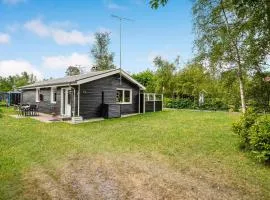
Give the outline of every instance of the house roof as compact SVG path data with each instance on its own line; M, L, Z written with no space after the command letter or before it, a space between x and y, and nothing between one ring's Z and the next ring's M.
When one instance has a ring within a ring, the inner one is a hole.
M39 82L21 87L20 89L30 89L42 87L60 86L71 85L77 85L89 82L103 78L109 76L120 73L121 70L121 75L133 83L139 86L141 88L139 89L145 90L145 87L137 81L134 79L127 73L122 70L118 69L111 69L113 70L109 70L101 71L91 72L84 74L77 75L64 77L62 78L52 79L44 81Z

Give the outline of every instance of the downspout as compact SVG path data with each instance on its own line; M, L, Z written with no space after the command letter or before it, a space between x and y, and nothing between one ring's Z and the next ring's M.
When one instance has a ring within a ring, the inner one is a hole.
M140 101L141 103L140 94L140 86L139 88L139 99L138 112L138 113L142 112L140 110Z
M156 112L156 93L152 94L154 95L154 99L153 106L153 108L154 106L153 111Z
M145 93L144 91L143 98L143 113L145 113Z
M78 85L78 112L77 113L79 117L80 115L80 85Z

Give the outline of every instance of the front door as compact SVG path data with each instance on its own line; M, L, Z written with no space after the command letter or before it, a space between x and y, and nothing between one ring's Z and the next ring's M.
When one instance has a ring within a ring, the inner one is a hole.
M70 117L71 115L71 104L72 94L72 90L69 88L62 88L61 93L61 100L62 104L61 109L61 114L64 116Z

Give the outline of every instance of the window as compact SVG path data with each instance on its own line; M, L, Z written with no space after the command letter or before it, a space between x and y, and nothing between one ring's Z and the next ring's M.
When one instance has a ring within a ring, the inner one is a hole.
M116 99L117 104L118 103L122 103L123 101L123 90L117 90Z
M57 91L56 87L52 87L51 90L51 103L56 103L57 99Z
M40 88L36 88L36 102L40 102Z
M127 104L131 104L132 102L132 90L128 89L117 89L116 94L116 102L118 103Z
M130 90L125 90L124 93L124 102L130 102L131 101Z

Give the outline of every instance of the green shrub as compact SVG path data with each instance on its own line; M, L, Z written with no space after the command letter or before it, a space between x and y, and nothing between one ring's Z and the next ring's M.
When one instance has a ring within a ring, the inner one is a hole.
M255 157L256 158L260 161L270 162L270 120L265 116L260 116L252 109L248 109L246 113L242 115L239 121L233 124L233 132L239 135L241 140L240 145L240 147L252 152Z
M186 109L190 108L188 109L194 108L194 101L190 99L185 98L185 99L183 98L179 99L175 99L165 98L164 101L165 107L170 108L182 109Z
M219 99L215 98L208 98L206 99L204 104L200 106L199 106L197 101L195 101L192 99L186 98L174 99L168 98L164 98L164 103L165 107L169 108L184 109L193 109L212 110L228 110L229 108L228 106Z
M233 124L233 132L239 135L241 139L240 146L241 148L248 149L250 148L250 129L255 122L258 117L257 113L252 109L248 109L245 114L242 115L239 121Z
M250 132L250 147L251 151L255 154L255 157L262 161L270 162L270 121L265 116L258 118L258 119L255 124L251 127Z

